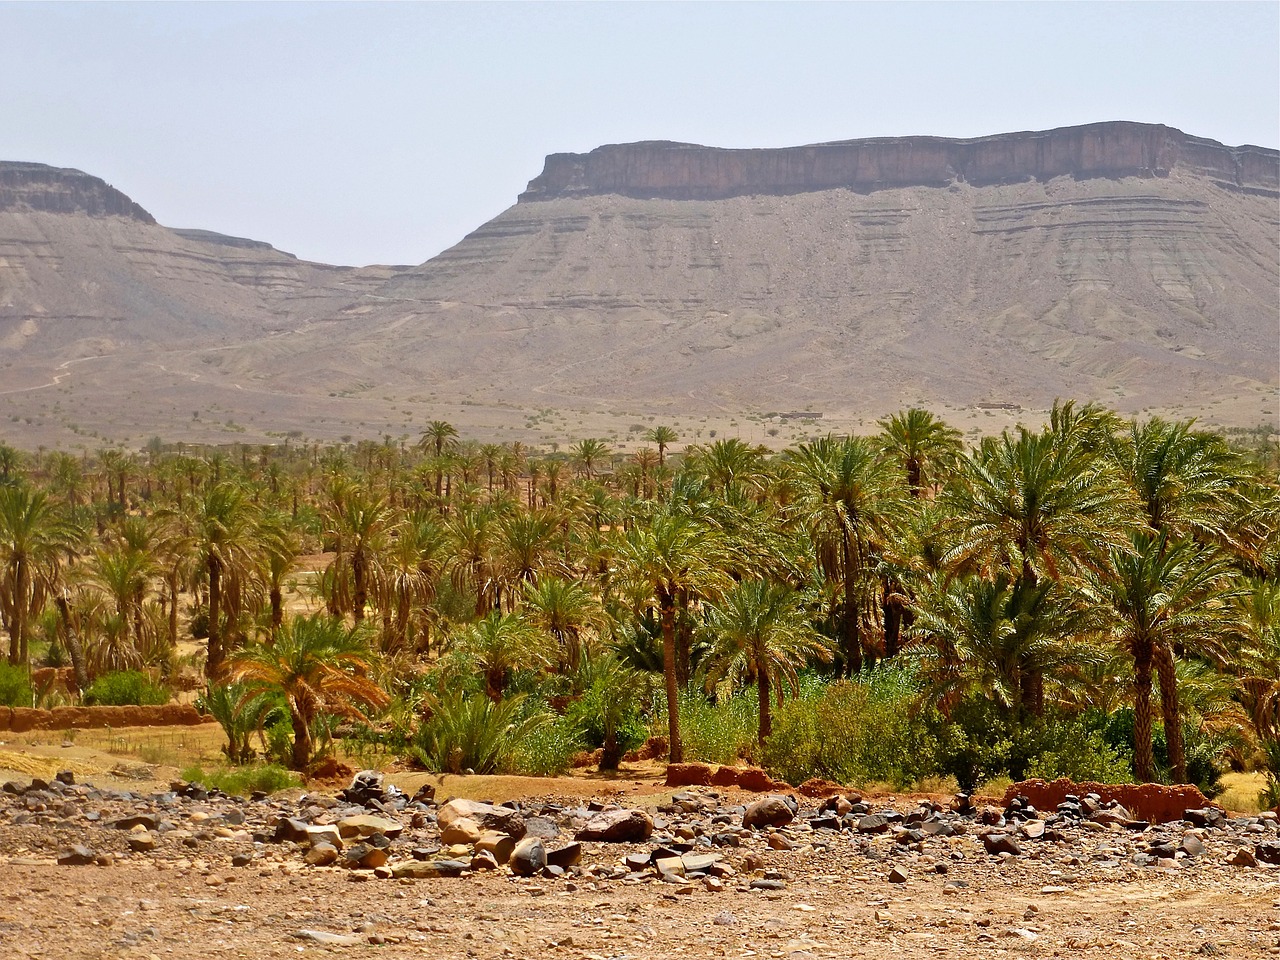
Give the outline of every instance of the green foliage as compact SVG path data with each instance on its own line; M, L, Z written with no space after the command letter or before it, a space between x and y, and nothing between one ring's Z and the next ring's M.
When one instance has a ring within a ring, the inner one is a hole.
M758 711L754 688L716 704L697 692L685 691L679 698L679 711L686 760L715 764L735 764L752 757L757 745ZM665 710L661 710L654 718L650 728L655 735L664 734L667 724Z
M274 764L207 770L198 765L182 769L180 776L186 781L199 783L207 787L216 788L229 795L247 796L258 790L268 794L301 786L301 780L282 766Z
M1263 739L1262 744L1267 777L1266 783L1258 798L1259 806L1263 808L1280 809L1280 737L1268 737Z
M32 703L32 692L26 668L0 661L0 705L11 707L30 707Z
M459 773L469 770L479 774L494 773L511 768L516 753L525 739L551 720L550 714L542 709L526 710L525 698L519 695L495 702L484 696L451 693L442 698L434 711L418 730L409 753L427 768L438 772Z
M555 776L563 773L570 768L574 755L587 746L579 726L570 717L561 717L552 721L538 725L519 740L512 752L507 769L511 773L528 776Z
M911 673L889 667L866 672L856 680L822 685L808 684L799 697L783 705L774 717L773 734L765 744L763 762L767 768L790 783L800 783L815 776L850 784L887 783L899 789L934 773L935 740L926 725L912 716L918 693Z
M1187 768L1187 779L1210 799L1222 792L1221 776L1227 771L1226 755L1231 748L1238 745L1235 738L1227 734L1208 731L1198 723L1189 720L1183 723L1183 736ZM1101 729L1105 743L1123 756L1132 757L1133 745L1134 711L1130 706L1112 712ZM1170 782L1171 776L1166 733L1163 722L1156 722L1153 727L1152 744L1156 776L1163 782ZM1129 779L1133 776L1132 766L1129 771Z
M87 705L113 706L134 705L161 705L170 702L170 692L165 687L152 683L146 675L139 671L119 671L104 674L93 681L84 693L83 702Z
M264 693L250 695L250 691L242 684L209 684L196 703L197 708L213 716L226 734L228 742L222 749L232 763L248 763L252 758L254 752L250 744L251 736L271 724L288 719L287 709L281 696Z

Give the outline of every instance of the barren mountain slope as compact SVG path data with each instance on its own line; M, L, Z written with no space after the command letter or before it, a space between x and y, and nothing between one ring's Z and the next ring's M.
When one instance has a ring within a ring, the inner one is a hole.
M1080 148L1079 130L987 138L1009 154L956 160L905 150L899 141L829 145L856 154L842 169L818 177L813 159L799 176L783 151L717 151L668 143L610 147L581 158L554 157L520 202L451 249L280 348L270 361L300 387L338 343L365 369L355 377L525 405L611 403L634 409L690 405L738 411L783 410L798 406L838 413L881 413L909 402L961 404L995 401L1042 407L1058 395L1098 399L1126 410L1182 406L1205 411L1233 396L1246 419L1276 388L1278 346L1276 153L1247 147L1233 151L1162 128L1102 124L1094 154ZM229 353L229 367L248 373L259 361ZM912 179L938 185L878 187ZM847 176L852 188L828 185L837 174ZM983 185L964 180L958 164Z
M539 441L586 433L608 434L649 416L727 426L744 415L807 410L824 413L823 429L854 429L908 403L927 405L962 427L999 428L1007 416L986 408L1008 403L1032 417L1058 397L1098 400L1126 412L1157 411L1240 425L1275 420L1280 352L1280 152L1256 147L1228 147L1153 124L1111 123L961 141L921 138L853 141L777 150L728 150L668 143L610 145L584 155L554 154L517 204L447 251L417 268L335 268L300 262L263 244L161 227L127 198L83 173L0 164L0 421L10 442L80 443L70 433L115 438L180 433L193 439L245 439L297 428L312 436L415 435L423 420L442 416L469 430ZM565 412L560 424L530 423L548 407Z

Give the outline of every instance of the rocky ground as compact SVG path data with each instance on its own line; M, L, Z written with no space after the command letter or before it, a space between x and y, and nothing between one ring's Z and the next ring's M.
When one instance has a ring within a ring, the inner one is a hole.
M1083 796L1055 811L911 800L864 799L845 792L819 801L700 788L632 796L635 807L572 798L526 798L499 804L403 793L376 774L361 775L348 787L284 798L232 798L184 783L154 794L90 786L66 772L61 779L11 782L0 793L0 957L260 957L317 954L441 957L661 958L674 957L1105 956L1109 958L1280 956L1280 840L1274 815L1224 818L1213 808L1164 825L1136 822L1127 811Z

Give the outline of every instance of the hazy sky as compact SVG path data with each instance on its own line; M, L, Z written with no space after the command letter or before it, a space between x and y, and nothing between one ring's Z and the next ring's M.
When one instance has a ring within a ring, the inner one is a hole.
M916 134L962 137L1118 119L1163 123L1233 145L1280 146L1280 3L539 3L0 4L0 158L81 168L119 187L168 226L197 227L264 240L305 258L337 263L421 263L511 205L551 152L586 151L604 143L662 139L741 147L782 146L861 137Z

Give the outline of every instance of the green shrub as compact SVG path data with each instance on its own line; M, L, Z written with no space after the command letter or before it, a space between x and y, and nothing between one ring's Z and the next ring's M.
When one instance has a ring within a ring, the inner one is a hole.
M751 758L756 747L758 724L758 706L753 689L715 704L696 691L687 691L681 694L678 701L682 743L686 761L716 764L736 764L742 760ZM650 724L653 735L666 735L668 727L664 702Z
M808 687L774 714L773 731L763 750L764 765L776 775L794 784L816 776L848 784L886 783L900 789L936 772L937 741L925 721L912 715L917 692L912 674L895 668L881 668L855 680Z
M461 773L467 770L487 774L509 769L522 742L542 726L552 721L552 716L543 709L527 710L524 697L519 695L495 702L482 695L470 695L455 692L441 698L433 713L420 727L409 751L410 755L431 770L449 773Z
M138 671L119 671L104 674L93 681L84 693L83 702L87 705L115 706L134 705L160 705L170 702L170 692L164 687L152 683L146 675Z
M23 667L0 661L0 705L11 707L30 707L32 703L32 693L27 670Z
M528 776L553 776L561 774L570 768L574 755L587 746L579 727L569 717L560 717L553 721L535 727L516 744L506 768L512 773Z
M223 768L207 771L197 765L182 770L180 776L188 782L197 782L207 787L217 788L227 794L247 796L256 791L272 793L301 786L301 781L295 774L276 764Z
M213 716L222 728L229 742L222 749L232 763L248 763L254 752L250 742L252 735L272 723L288 717L282 695L265 693L246 698L247 688L241 684L209 684L196 703L197 708Z

